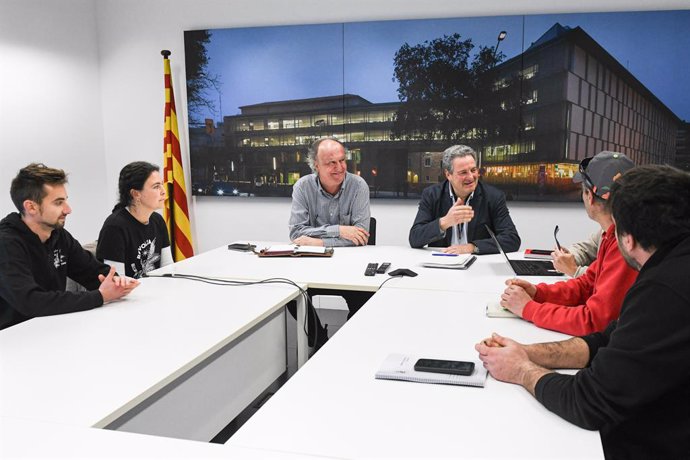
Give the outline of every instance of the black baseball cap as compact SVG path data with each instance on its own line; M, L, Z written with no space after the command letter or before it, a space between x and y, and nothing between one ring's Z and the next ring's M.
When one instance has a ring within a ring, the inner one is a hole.
M579 171L573 177L573 183L582 183L597 196L603 199L608 199L611 187L616 180L625 172L635 166L634 164L625 154L611 151L603 151L592 157L586 158L582 160L579 166Z

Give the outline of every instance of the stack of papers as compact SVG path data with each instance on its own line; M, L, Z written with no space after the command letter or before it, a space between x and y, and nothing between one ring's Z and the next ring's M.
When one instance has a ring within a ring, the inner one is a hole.
M435 268L458 269L466 269L476 260L476 256L469 254L462 254L462 255L437 252L432 252L427 254L421 265L425 267Z
M400 354L390 354L384 361L375 375L375 379L398 380L422 383L428 383L484 387L485 381L487 377L487 371L481 362L475 362L474 372L470 376L414 371L414 365L418 358L413 356Z

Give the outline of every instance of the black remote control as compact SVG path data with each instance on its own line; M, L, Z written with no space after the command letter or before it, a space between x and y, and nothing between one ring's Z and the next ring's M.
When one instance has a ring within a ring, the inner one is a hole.
M377 274L382 274L386 273L386 272L391 265L391 263L387 262L383 262L385 263L381 263L376 271Z
M365 271L365 276L374 276L378 267L378 263L369 263Z

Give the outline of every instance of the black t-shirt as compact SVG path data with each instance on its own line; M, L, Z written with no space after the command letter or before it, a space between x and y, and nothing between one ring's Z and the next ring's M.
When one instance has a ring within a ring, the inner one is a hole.
M148 224L142 224L133 217L127 209L123 208L112 213L105 221L99 235L96 256L101 261L107 260L124 263L125 267L125 275L134 278L139 278L150 271L160 267L162 249L170 246L169 238L163 217L156 212L152 213Z

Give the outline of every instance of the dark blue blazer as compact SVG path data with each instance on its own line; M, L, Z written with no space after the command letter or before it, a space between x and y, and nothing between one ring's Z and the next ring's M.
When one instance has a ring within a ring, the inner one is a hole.
M473 243L478 249L480 254L490 254L499 251L483 225L487 224L493 230L505 252L513 252L519 249L521 241L515 226L511 218L507 207L504 193L494 187L479 181L470 204L474 211L474 218L468 223L468 243ZM423 191L416 217L409 234L409 244L415 248L420 248L426 245L433 247L447 247L451 245L452 231L440 232L439 219L445 215L454 203L449 194L449 183L447 179L443 183L430 186Z

